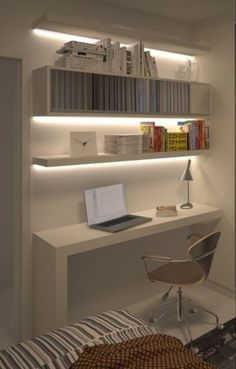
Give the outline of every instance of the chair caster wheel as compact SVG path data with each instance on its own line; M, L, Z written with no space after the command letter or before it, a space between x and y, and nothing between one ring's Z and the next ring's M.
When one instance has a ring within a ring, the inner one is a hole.
M194 352L195 354L199 353L199 349L197 347L193 347L191 348L192 352Z
M148 319L149 323L154 324L155 323L157 319L155 317L151 317Z
M188 311L192 314L196 314L197 313L197 309L195 308L193 308Z
M222 324L218 324L217 327L217 329L222 330L224 329L224 325Z

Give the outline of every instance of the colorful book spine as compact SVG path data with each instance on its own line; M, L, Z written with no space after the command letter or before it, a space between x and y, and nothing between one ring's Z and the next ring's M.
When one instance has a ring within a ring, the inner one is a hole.
M155 127L155 122L140 122L139 127L140 132L143 136L143 151L146 152L151 152L155 151L154 135Z
M199 134L199 149L205 149L205 122L204 120L200 120L199 122L198 120Z
M187 150L187 133L179 132L170 132L172 133L168 133L168 151L178 151Z
M205 145L205 149L209 149L210 147L210 141L209 130L209 126L205 126L204 133Z
M200 150L209 149L209 127L206 127L206 124L204 120L195 120L197 121L192 121L178 122L178 126L180 127L180 132L186 132L188 135L188 149L191 150Z

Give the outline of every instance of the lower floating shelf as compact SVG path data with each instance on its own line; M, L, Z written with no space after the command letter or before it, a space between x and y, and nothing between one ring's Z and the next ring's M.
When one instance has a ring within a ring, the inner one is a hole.
M72 157L68 155L60 156L39 156L33 158L33 164L41 165L45 167L66 166L77 165L90 164L103 163L116 162L129 161L146 160L162 158L189 156L201 155L206 154L210 150L188 150L186 151L160 152L149 153L129 154L112 155L110 154L99 154L95 156L89 157L88 156L82 157Z

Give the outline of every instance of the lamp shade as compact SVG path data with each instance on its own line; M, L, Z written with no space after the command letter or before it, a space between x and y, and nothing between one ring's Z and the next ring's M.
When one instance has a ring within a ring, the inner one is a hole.
M180 176L180 181L193 181L193 178L190 171L191 160L189 158L188 163L181 177Z

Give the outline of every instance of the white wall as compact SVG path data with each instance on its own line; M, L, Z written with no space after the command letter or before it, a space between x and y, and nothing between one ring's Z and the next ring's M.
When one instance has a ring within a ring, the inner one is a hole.
M154 16L139 12L128 12L124 14L121 9L110 5L105 8L96 1L92 2L74 1L61 2L52 0L48 1L32 2L28 0L17 2L11 0L1 9L0 20L1 55L16 56L23 58L23 195L23 218L22 257L22 309L21 313L22 323L22 337L26 337L31 334L33 313L32 295L33 297L31 232L41 229L71 224L84 220L84 211L82 203L84 189L88 187L121 182L125 183L127 188L128 203L130 211L152 207L161 203L177 203L183 201L185 196L185 187L177 181L185 165L186 159L179 159L134 163L127 163L110 165L86 166L80 168L54 169L32 168L32 228L30 224L30 184L29 180L30 168L30 129L32 125L32 154L50 154L65 153L68 149L68 132L72 129L98 129L101 133L108 132L121 132L116 125L97 126L95 121L88 123L81 120L72 125L59 124L37 123L30 120L31 110L31 77L32 69L51 63L54 59L53 53L62 43L58 41L48 40L36 36L32 33L31 26L32 21L46 11L65 14L71 13L89 19L94 19L106 22L114 22L127 26L142 26L166 35L174 35L178 38L186 39L190 37L192 29L189 25L173 21L163 22L156 22ZM138 127L134 126L125 128L127 132L135 132ZM193 174L196 178L197 169L196 164L193 170ZM138 248L142 248L143 242L139 241ZM184 237L181 231L177 237ZM151 248L158 241L151 242ZM80 277L86 282L86 275ZM132 257L140 257L138 252ZM204 198L205 202L209 203L208 198Z
M216 205L222 208L223 216L219 228L222 232L218 250L213 265L211 276L211 280L221 285L231 289L235 289L235 93L234 88L235 84L234 43L234 22L231 20L215 20L215 22L209 22L200 26L196 29L195 37L198 42L205 41L211 43L212 51L210 54L199 59L200 64L201 78L212 85L212 116L211 120L212 128L212 150L211 154L205 158L198 158L197 185L195 189L195 198L203 202Z

